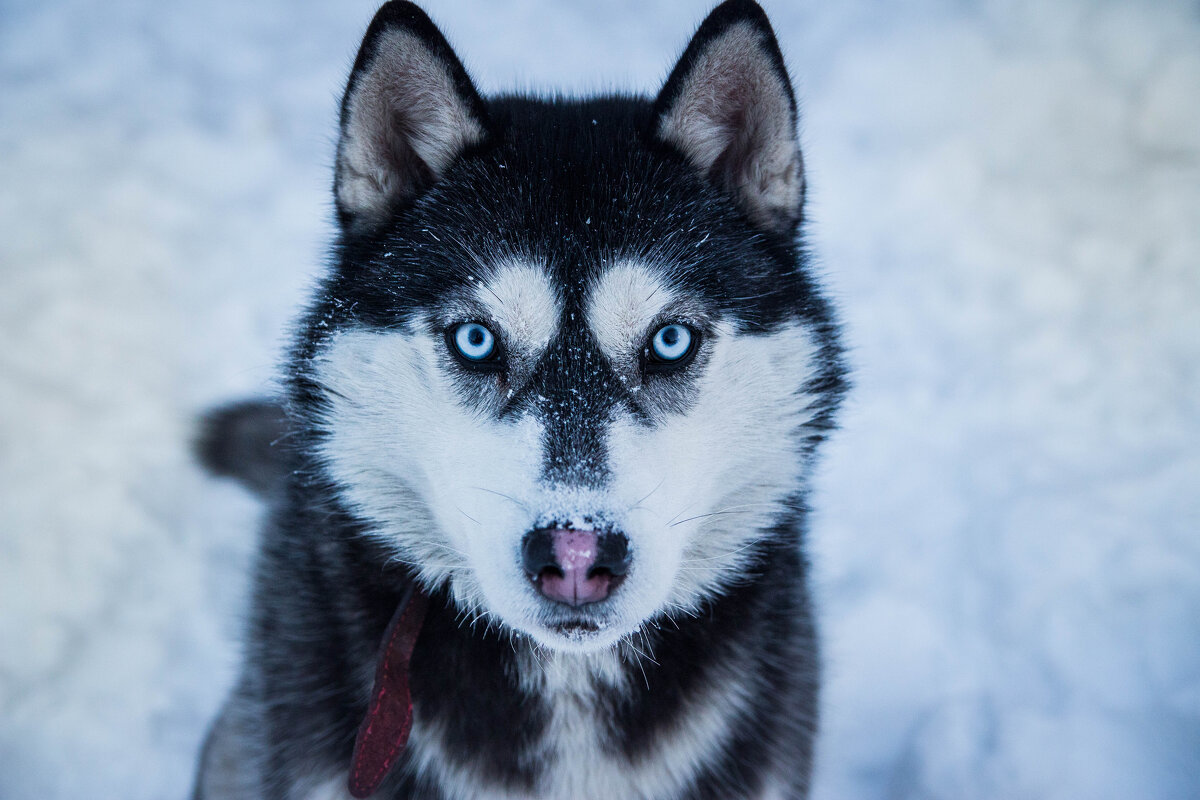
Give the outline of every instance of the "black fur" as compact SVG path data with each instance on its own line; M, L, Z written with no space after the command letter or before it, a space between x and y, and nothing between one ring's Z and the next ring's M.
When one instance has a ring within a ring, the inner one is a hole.
M356 728L364 715L371 669L381 637L412 575L367 537L315 455L326 396L312 362L332 333L349 328L391 328L424 319L470 284L474 252L536 254L563 292L566 313L584 317L584 288L613 256L631 256L668 264L703 315L696 326L721 318L747 334L767 334L792 321L804 320L819 337L821 371L806 388L819 398L816 418L797 458L807 458L828 430L845 387L835 319L812 278L798 230L759 227L716 179L696 172L677 149L656 139L656 120L676 98L682 77L706 42L730 25L747 19L770 36L769 61L791 92L783 62L761 9L749 0L730 0L706 20L656 101L630 96L551 100L515 96L481 99L439 31L411 3L387 3L369 28L348 85L349 96L382 34L396 25L417 33L450 66L457 90L487 130L486 141L463 152L442 177L397 206L384 224L359 225L343 208L329 275L300 325L289 368L287 458L265 457L261 442L245 449L220 440L243 435L232 411L212 418L201 451L215 472L240 474L257 488L279 486L259 561L243 679L234 699L255 710L237 724L258 727L263 744L260 797L291 799L296 776L348 766ZM597 709L609 751L635 761L673 724L698 687L735 673L750 686L748 706L736 719L721 757L699 769L682 799L755 798L770 767L788 764L791 798L806 797L817 711L818 655L802 554L805 497L797 495L792 514L761 535L756 564L730 591L707 602L697 615L664 615L646 628L653 659L631 659L627 664L629 691L601 691ZM411 686L418 715L445 726L447 757L473 769L483 782L518 792L532 792L544 767L537 745L551 715L546 699L521 688L519 652L531 645L502 628L469 625L442 588L435 593L412 659ZM613 407L628 409L647 426L688 406L687 385L648 377L644 394L632 394L615 378L595 343L577 329L568 329L526 375L464 377L463 396L491 398L496 380L510 381L517 391L490 401L496 416L526 411L554 418L548 450L558 481L605 481L604 440L596 433ZM447 797L402 763L378 795L400 799ZM270 406L248 409L276 439L283 428ZM589 389L584 399L574 389L584 377ZM277 471L264 478L263 462Z
M268 496L284 483L290 468L289 450L285 441L289 432L286 415L278 403L265 400L250 400L235 403L212 410L202 417L194 446L196 457L213 474L234 479L257 494Z

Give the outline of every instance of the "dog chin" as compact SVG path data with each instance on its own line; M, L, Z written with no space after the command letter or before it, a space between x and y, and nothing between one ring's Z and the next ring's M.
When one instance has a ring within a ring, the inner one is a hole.
M593 653L613 647L633 629L606 616L589 614L576 617L557 618L552 620L538 620L520 628L541 646L553 650L576 653Z

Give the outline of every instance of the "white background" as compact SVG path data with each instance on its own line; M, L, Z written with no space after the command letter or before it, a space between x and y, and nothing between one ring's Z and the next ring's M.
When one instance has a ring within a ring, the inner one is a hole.
M972 799L1200 798L1200 8L1193 2L773 2L767 4L803 98L812 241L845 319L857 384L822 466L812 539L827 667L817 798ZM218 401L268 390L288 322L320 269L330 232L329 178L337 96L374 5L360 0L216 0L190 3L3 0L0 24L0 798L183 798L201 732L233 678L258 506L237 488L204 478L186 452L195 413ZM483 89L656 90L707 5L659 0L583 3L466 0L428 4Z

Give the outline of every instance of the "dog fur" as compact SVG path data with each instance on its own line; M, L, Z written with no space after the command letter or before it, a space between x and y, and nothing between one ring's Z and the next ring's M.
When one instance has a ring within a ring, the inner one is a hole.
M283 406L246 404L211 417L200 446L207 463L270 497L240 680L214 725L201 759L195 797L205 800L323 800L344 797L355 733L366 711L382 636L406 589L416 583L431 599L409 669L415 721L406 752L375 796L393 798L594 798L798 800L807 796L817 715L818 657L802 544L814 451L830 430L845 384L835 320L814 279L801 239L805 182L791 85L769 21L751 0L728 0L705 19L655 100L616 95L591 98L481 97L443 36L424 13L408 2L386 3L367 30L342 103L334 192L340 228L329 273L296 331ZM602 601L576 607L547 600L522 564L522 538L546 528L612 532L628 542L628 571ZM478 322L495 336L494 361L473 363L455 351L454 331ZM668 325L683 326L692 344L685 361L663 363L651 339Z

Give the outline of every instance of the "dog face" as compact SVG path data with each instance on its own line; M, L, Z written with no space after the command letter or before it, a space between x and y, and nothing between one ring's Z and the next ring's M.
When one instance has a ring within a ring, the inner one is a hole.
M803 174L795 134L795 105L773 34L756 5L725 3L703 24L653 104L624 97L575 102L504 98L484 103L433 23L410 4L387 4L368 29L344 98L335 190L342 229L338 263L308 319L297 355L297 394L315 432L315 456L349 512L429 587L447 584L464 613L566 650L606 648L667 613L689 613L752 570L776 519L803 495L807 454L824 430L838 391L830 320L797 258L794 242L803 197Z

